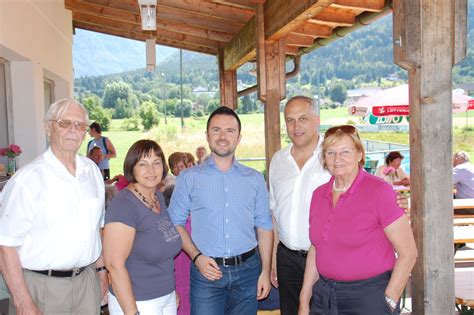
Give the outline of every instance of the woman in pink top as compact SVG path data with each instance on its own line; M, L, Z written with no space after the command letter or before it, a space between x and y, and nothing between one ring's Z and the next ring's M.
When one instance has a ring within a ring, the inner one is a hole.
M365 172L362 167L366 161L363 145L354 126L345 125L330 128L326 133L323 144L323 165L333 175L328 183L314 190L310 211L310 238L312 244L308 253L303 286L300 295L300 305L299 314L400 314L399 301L417 257L417 252L412 232L404 212L397 204L396 195L391 186L379 178Z

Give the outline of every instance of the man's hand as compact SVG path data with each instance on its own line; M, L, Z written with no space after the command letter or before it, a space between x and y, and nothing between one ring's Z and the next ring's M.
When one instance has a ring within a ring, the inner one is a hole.
M298 315L308 315L310 310L309 305L305 305L301 303L300 303L298 311Z
M16 314L19 315L43 315L43 314L37 307L33 302L27 304L18 306L16 308Z
M409 197L403 194L399 193L397 193L397 203L399 207L405 209L409 209Z
M100 297L102 301L106 295L107 295L109 286L108 275L108 274L105 270L97 273L99 279L101 292L101 296Z
M272 260L272 265L270 275L271 284L276 288L278 288L279 284L278 283L277 272L276 259L275 256Z
M270 277L268 273L261 273L258 280L257 285L257 300L261 300L267 297L270 292L271 288Z
M210 257L204 256L205 255L201 255L196 259L195 264L196 266L202 275L207 279L211 281L213 281L221 279L222 275L222 273L219 267L215 261L215 260Z

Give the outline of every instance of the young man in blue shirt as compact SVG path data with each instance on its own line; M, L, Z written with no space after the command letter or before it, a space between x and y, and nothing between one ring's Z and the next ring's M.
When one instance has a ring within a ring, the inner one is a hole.
M186 170L178 176L168 212L183 240L183 248L193 261L191 268L191 314L221 315L226 314L257 314L257 300L265 298L271 289L270 273L272 242L272 222L269 207L268 194L263 176L258 172L237 162L235 158L235 150L241 139L241 126L240 119L232 109L225 107L220 107L211 114L207 123L206 137L211 151L209 158L201 164ZM189 214L192 218L191 224L192 232L190 236L184 227Z

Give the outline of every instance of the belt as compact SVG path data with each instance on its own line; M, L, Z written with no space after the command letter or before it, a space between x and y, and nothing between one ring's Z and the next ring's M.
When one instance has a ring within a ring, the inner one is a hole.
M40 274L53 277L58 277L62 278L71 277L75 277L79 275L84 271L86 267L82 267L78 268L75 268L71 270L29 270L31 271Z
M308 251L302 250L293 250L284 245L281 241L280 241L279 245L286 250L293 253L301 256L305 258L307 257Z
M213 257L217 264L221 265L225 266L223 267L230 266L239 265L243 263L249 258L254 255L255 251L256 253L256 248L254 248L249 251L240 255L235 256L231 257Z

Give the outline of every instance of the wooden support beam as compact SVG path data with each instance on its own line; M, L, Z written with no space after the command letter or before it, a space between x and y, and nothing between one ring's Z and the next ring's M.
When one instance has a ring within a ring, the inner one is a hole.
M253 9L255 4L253 1L249 0L208 0L213 3L218 3L223 4L234 7L248 9Z
M118 29L104 27L86 23L82 22L74 22L73 26L77 28L107 34L121 37L135 40L144 41L150 38L150 36L145 34L132 32L133 31L116 30ZM198 52L206 54L217 55L218 50L213 48L209 48L189 43L182 42L182 41L159 37L156 37L156 44L177 48Z
M291 34L295 34L302 35L311 36L315 38L329 38L332 34L333 28L316 24L314 23L308 23L310 22L306 23L292 31Z
M300 27L311 18L321 12L336 0L267 0L264 6L265 34L265 39L269 41L275 41L285 36L290 32ZM253 17L238 33L230 43L225 46L224 59L224 66L226 70L231 69L236 69L243 64L256 57L255 40L256 33L255 32L255 17Z
M256 4L256 12L255 16L256 20L255 24L256 30L256 39L255 37L257 55L256 59L257 75L257 85L258 89L257 93L258 97L261 101L266 101L266 94L267 90L266 79L267 70L266 65L265 40L264 19L264 13L263 4Z
M287 55L296 56L299 54L299 47L293 46L286 46L285 48L285 52Z
M285 43L284 39L281 39L273 43L268 43L265 45L266 61L266 66L267 70L266 77L267 90L266 94L264 118L265 124L265 137L266 171L269 175L269 167L271 159L276 151L277 151L281 148L280 133L280 101L286 97L286 81L285 58Z
M356 17L355 13L349 10L342 10L330 7L315 15L311 20L331 27L337 27L341 26L346 27L352 26L355 22L355 17Z
M411 220L419 255L412 276L412 305L414 314L453 314L454 292L453 228L452 175L452 65L454 53L453 20L455 16L464 12L454 11L454 2L441 0L399 0L394 2L394 58L397 64L409 71L410 128L411 196Z
M237 109L238 102L237 89L237 74L236 70L224 71L223 55L223 51L224 50L220 49L218 55L219 74L220 84L220 88L221 106L226 106L233 109Z
M454 16L453 27L452 26L454 41L454 51L453 66L459 62L466 57L467 49L467 0L454 0L454 12L457 12Z
M293 33L291 33L286 37L286 41L285 41L287 46L306 47L310 47L312 46L314 42L314 38L310 36L301 35Z
M369 1L365 0L336 0L331 6L331 7L338 8L355 10L362 11L377 12L381 12L385 5L385 0L371 0Z

